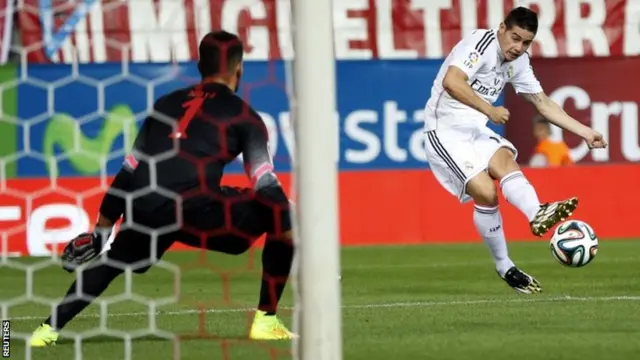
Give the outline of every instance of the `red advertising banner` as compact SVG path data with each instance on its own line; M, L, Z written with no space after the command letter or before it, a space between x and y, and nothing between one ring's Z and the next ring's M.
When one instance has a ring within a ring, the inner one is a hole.
M583 163L626 162L640 162L640 143L638 105L640 101L640 93L636 88L636 83L639 79L640 57L616 58L554 59L538 59L532 62L536 76L541 82L546 93L572 116L602 133L610 144L608 148L589 151L585 143L578 137L554 127L553 136L557 139L564 139L571 149L571 155L574 161ZM507 92L506 97L506 106L511 113L511 121L506 126L506 134L519 150L519 162L528 163L535 145L531 130L532 119L535 114L534 108L512 92Z
M197 59L197 43L207 31L221 28L239 34L248 46L247 60L289 59L293 56L290 1L274 0L137 0L125 1L95 0L80 2L60 2L25 0L20 15L20 31L25 46L33 50L28 56L31 62L71 62L75 56L81 63L119 61L123 58L136 62L188 61ZM631 56L640 54L640 4L631 0L455 0L444 1L422 0L335 0L333 13L335 51L337 59L387 59L444 58L463 34L477 28L497 27L508 11L516 5L529 6L540 14L540 27L532 52L535 57Z
M463 205L438 185L430 171L373 171L369 172L342 172L339 179L340 197L339 217L343 245L371 245L394 244L444 243L480 241L472 222L472 205ZM88 230L95 219L105 184L95 179L69 178L57 181L54 191L48 180L9 180L4 194L0 195L0 228L2 251L14 256L27 255L48 256L54 247L58 249L79 232ZM640 201L640 193L628 191L635 188L640 181L640 166L626 165L587 166L552 169L529 169L524 171L536 188L542 201L556 200L578 195L581 203L573 216L592 225L601 239L640 237L640 229L637 225L637 205ZM507 237L511 240L534 240L525 217L503 200L501 208ZM228 184L246 185L247 181L242 175L227 177ZM283 184L289 188L289 176L282 176Z

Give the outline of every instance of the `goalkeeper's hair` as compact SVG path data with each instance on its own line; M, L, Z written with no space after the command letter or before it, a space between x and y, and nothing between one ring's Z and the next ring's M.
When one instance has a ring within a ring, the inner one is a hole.
M221 30L208 33L201 41L199 47L199 53L198 70L203 78L225 74L234 73L238 65L242 62L244 49L242 42L237 35Z

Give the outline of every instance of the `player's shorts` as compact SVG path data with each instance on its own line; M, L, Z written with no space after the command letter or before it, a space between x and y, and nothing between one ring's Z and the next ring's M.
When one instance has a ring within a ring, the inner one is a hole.
M474 128L464 128L460 129L445 127L439 127L438 129L425 132L425 144L426 158L435 177L444 188L459 199L463 203L468 202L472 198L465 192L468 181L480 173L487 170L491 157L501 148L506 148L512 151L515 159L517 155L517 150L512 143L502 137L486 126Z
M139 273L146 272L176 241L192 247L236 255L244 253L264 234L282 234L291 230L289 206L273 206L257 198L251 189L223 187L222 192L218 197L203 197L190 202L179 214L174 210L164 213L150 213L134 209L131 219L125 218L119 231L106 254L107 258L117 264L133 265L133 271Z

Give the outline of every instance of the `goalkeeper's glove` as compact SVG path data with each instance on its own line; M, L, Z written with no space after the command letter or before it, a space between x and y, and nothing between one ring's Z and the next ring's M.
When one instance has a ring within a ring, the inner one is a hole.
M110 230L106 231L103 229L97 230L92 233L82 233L70 241L65 247L61 256L62 264L63 269L68 272L72 272L79 266L89 262L99 255L102 249L103 241L109 238L110 234Z

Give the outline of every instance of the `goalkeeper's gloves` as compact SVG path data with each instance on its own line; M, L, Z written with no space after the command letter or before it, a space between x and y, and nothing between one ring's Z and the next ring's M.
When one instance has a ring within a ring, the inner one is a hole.
M89 262L100 254L104 241L108 239L110 235L110 229L97 229L92 233L82 233L70 241L65 247L61 256L62 264L63 269L68 272L72 272L79 266Z

